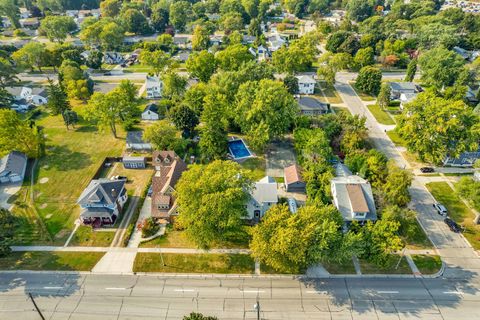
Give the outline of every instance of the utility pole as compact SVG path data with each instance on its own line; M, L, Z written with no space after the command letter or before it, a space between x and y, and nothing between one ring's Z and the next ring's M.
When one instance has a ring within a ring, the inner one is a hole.
M257 301L255 305L254 306L254 310L258 311L257 312L257 320L260 320L260 306L258 298L257 297Z
M29 296L36 310L40 316L42 320L45 320L45 318L38 307L31 293L28 293Z

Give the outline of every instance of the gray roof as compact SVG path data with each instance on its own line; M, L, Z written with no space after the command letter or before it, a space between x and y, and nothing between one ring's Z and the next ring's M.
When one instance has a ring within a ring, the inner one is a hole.
M267 176L257 182L256 182L251 195L253 199L259 203L274 203L278 202L277 184L272 177Z
M152 103L150 104L148 104L145 108L143 112L148 111L155 112L153 113L158 113L158 106L156 104Z
M27 163L27 159L26 155L17 151L13 151L0 159L0 175L7 175L16 174L22 176L24 175L25 170Z
M82 210L80 215L84 218L91 217L105 216L103 215L106 213L107 213L112 216L113 210L107 207L87 207Z
M315 98L302 96L298 100L299 105L301 110L310 111L318 111L316 110L328 111L328 104L322 102Z
M22 87L7 87L5 88L7 92L14 96L19 96L22 90Z
M146 143L143 139L143 131L129 131L128 133L127 131L126 142L129 144L142 144Z
M371 186L367 181L356 175L352 175L348 176L336 177L331 180L332 185L332 189L335 188L336 192L332 191L337 208L342 215L343 219L347 222L355 220L359 221L376 220L377 218L376 209ZM365 218L354 218L352 214L352 205L349 193L346 187L356 185L360 186L365 200L369 210Z
M298 83L316 84L316 80L311 76L307 75L299 75L301 76L296 76L297 80L298 78Z
M480 159L480 148L478 151L474 152L463 152L459 157L455 158L453 158L447 157L444 162L444 165L449 166L455 166L472 167L476 160Z
M125 156L122 158L122 162L145 162L146 160L146 158L142 156Z
M48 93L46 89L41 87L32 87L32 95L38 95L44 97L48 97Z
M173 37L173 43L177 45L180 44L186 44L188 42L188 38L186 37Z
M121 194L122 190L124 190L125 180L119 180L100 179L96 180L92 180L85 190L81 194L77 202L81 205L88 204L114 204L118 198Z
M391 90L398 91L416 91L417 89L417 87L415 83L411 82L389 82Z

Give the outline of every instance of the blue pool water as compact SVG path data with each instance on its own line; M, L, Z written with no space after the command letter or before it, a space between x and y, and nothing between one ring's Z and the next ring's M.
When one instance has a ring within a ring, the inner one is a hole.
M230 151L235 160L236 159L244 158L252 156L250 152L243 141L244 140L234 140L228 142L228 146Z

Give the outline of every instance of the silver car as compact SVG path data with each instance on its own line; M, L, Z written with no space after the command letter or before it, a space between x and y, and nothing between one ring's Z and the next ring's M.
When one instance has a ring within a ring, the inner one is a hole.
M447 210L445 206L439 203L435 203L434 205L433 203L433 206L441 216L447 216Z

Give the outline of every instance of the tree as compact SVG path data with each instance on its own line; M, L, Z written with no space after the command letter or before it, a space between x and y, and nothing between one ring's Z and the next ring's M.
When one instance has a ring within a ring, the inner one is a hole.
M218 320L218 318L211 316L205 316L200 313L197 313L193 312L188 315L189 316L185 316L184 315L183 320Z
M200 129L200 139L199 144L203 157L207 159L221 159L226 155L227 149L227 127L228 123L224 115L224 109L227 102L225 96L217 92L213 92L205 96L204 99L203 111L201 115L201 121L203 125Z
M372 48L370 47L366 47L368 48L363 48L359 49L355 55L354 60L355 64L360 68L362 68L366 66L372 65L375 63L374 56L374 52Z
M124 26L126 31L137 34L147 34L152 32L152 31L145 16L138 10L134 9L128 9L121 14L120 18Z
M458 197L464 198L470 202L470 204L476 208L480 208L480 182L475 180L471 177L462 177L459 182L455 185L456 193L460 196Z
M338 211L332 206L317 207L309 205L300 208L296 214L291 214L286 205L276 205L268 210L260 223L255 226L252 231L252 240L250 244L250 248L253 257L279 271L297 273L302 272L308 267L321 261L336 261L335 256L350 257L354 254L356 250L348 250L342 245L343 236L340 230L342 223L342 219ZM343 247L343 253L336 251Z
M78 121L78 115L75 111L68 109L67 109L63 111L62 116L62 117L67 128L68 131L69 127L70 126L71 126L75 128L75 125Z
M382 109L386 109L389 106L390 102L391 88L389 83L383 83L379 92L377 99L377 103Z
M195 128L199 123L199 119L197 114L188 105L182 104L170 110L170 117L172 121L175 125L177 129L182 130L185 136L189 136Z
M324 80L327 84L328 85L333 86L335 83L335 79L336 73L335 69L330 66L326 65L322 65L317 68L317 75Z
M205 50L199 52L195 52L190 55L186 62L186 68L190 75L197 78L203 82L208 82L211 76L215 73L216 65L215 56L211 53Z
M369 0L349 0L346 7L347 11L347 13L351 19L356 20L354 21L360 22L366 19L372 15L374 11L374 4L376 4Z
M295 76L291 75L287 75L284 79L283 81L284 85L287 89L290 94L297 94L299 90L298 80Z
M366 66L361 69L358 75L355 86L362 91L376 96L379 92L381 87L382 75L381 71L377 68L370 66Z
M164 32L168 24L169 14L168 9L163 7L161 2L156 2L152 7L152 13L150 17L150 19L152 26L156 31L160 32Z
M177 221L181 227L185 228L186 234L201 248L209 248L217 241L226 239L231 234L239 230L242 225L242 218L246 216L245 204L248 199L248 191L251 187L251 182L246 172L236 162L216 160L206 165L193 164L183 173L176 185L176 190L179 212Z
M412 174L406 170L399 168L392 160L388 162L387 168L388 172L385 183L383 186L383 192L386 199L388 203L401 207L405 206L409 203L411 199L410 194L408 189L411 185L412 179Z
M109 17L113 18L117 17L120 13L122 4L122 1L118 0L105 0L100 3L100 8L102 16L103 17Z
M187 82L187 78L178 74L174 70L170 70L162 75L161 79L163 83L163 87L162 94L165 97L169 99L180 99L184 95L186 88Z
M221 30L222 30L227 34L228 34L234 31L243 29L244 28L244 24L243 19L241 14L237 12L229 12L221 16L220 22L219 20Z
M5 16L10 20L10 22L15 29L20 27L19 18L20 18L20 14L19 7L15 0L0 0L0 13Z
M68 34L73 31L78 27L72 17L66 16L55 16L51 15L53 16L48 16L44 18L41 22L40 28L40 32L45 34L50 41L57 41L63 43L67 37Z
M422 79L427 85L434 86L438 89L441 89L445 86L451 86L459 80L461 74L467 72L467 69L465 68L463 59L455 53L447 49L441 47L437 47L424 53L419 57L418 64L422 72ZM459 84L465 84L464 82Z
M11 213L6 209L0 207L0 257L3 257L9 254L11 250L10 248L11 242L15 235L15 231L18 226L18 221L17 223L18 218Z
M201 25L196 25L193 32L192 41L192 49L197 51L209 49L208 48L210 40L209 36L209 32L206 28Z
M219 52L216 53L215 57L217 64L222 70L229 71L235 71L239 69L245 63L249 61L253 60L253 56L248 52L248 48L240 44L232 45Z
M165 71L172 63L170 55L161 50L157 50L152 52L151 51L143 50L140 55L139 59L141 63L150 67L155 75L157 76L161 73Z
M53 115L63 114L67 110L71 108L67 95L64 90L64 89L60 83L54 84L52 80L49 80L49 84L47 90L48 94L48 98L47 107Z
M402 114L398 120L398 132L403 139L405 139L407 149L418 154L421 160L439 164L443 162L446 157L458 157L462 152L477 150L480 132L479 116L475 114L471 108L466 105L463 101L455 101L449 100L436 96L435 93L427 91L418 95L416 99L406 105Z
M92 50L88 56L88 57L86 61L86 66L93 69L100 69L102 65L103 55L103 54L101 51L97 50Z
M18 80L17 75L16 77L17 71L15 67L12 63L12 62L5 58L0 58L0 88L4 88L13 84L17 82Z
M359 49L360 45L356 37L352 32L344 31L340 30L333 33L327 38L326 49L331 52L335 53L344 52L349 54L354 55L358 49Z
M183 142L181 138L179 137L177 129L167 120L159 120L161 121L156 121L153 125L146 128L144 134L144 139L149 142L158 150L179 150Z
M28 68L34 71L34 68L38 68L41 73L42 71L41 67L45 66L46 56L46 48L44 44L37 42L28 42L20 49L12 54L12 58L19 66L24 68Z
M0 109L0 154L6 154L16 150L25 153L28 157L35 158L41 156L44 139L42 134L39 131L37 127L27 121L22 121L19 117L16 112L10 109Z
M269 140L279 136L287 131L293 123L298 107L294 99L281 82L267 79L263 79L258 82L254 81L250 81L241 85L236 96L235 121L240 127L243 133L245 133L249 136L251 145L255 148L259 149L263 149Z
M417 69L417 59L415 58L410 61L407 67L405 81L410 82L411 82L414 80Z
M65 82L68 93L69 98L74 98L82 100L84 102L86 102L91 95L91 91L90 91L88 83L86 79L82 79L74 80L73 79Z
M169 18L171 24L178 30L183 31L187 22L189 14L191 10L191 5L189 2L185 1L175 1L170 5L170 9Z
M79 35L80 39L86 44L93 47L97 46L101 46L105 50L111 50L116 48L122 45L125 31L123 27L111 18L103 18L99 20L88 20L87 21L88 17L82 25L82 29Z

